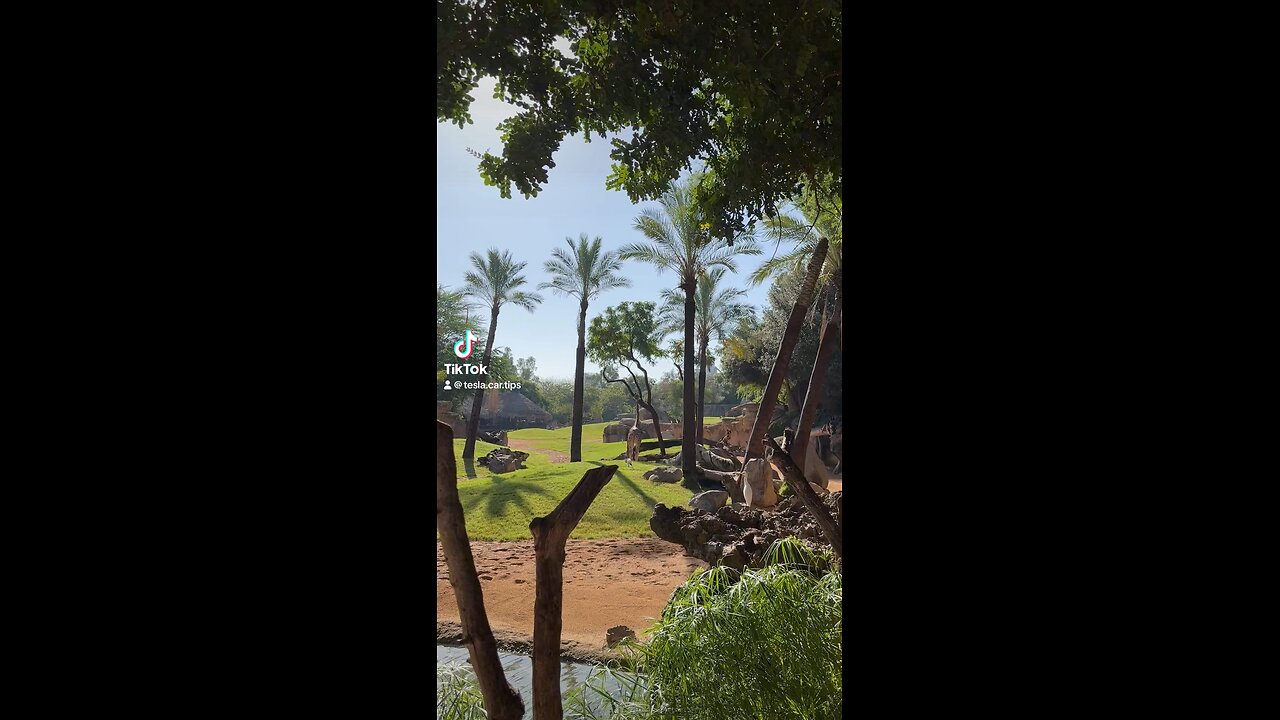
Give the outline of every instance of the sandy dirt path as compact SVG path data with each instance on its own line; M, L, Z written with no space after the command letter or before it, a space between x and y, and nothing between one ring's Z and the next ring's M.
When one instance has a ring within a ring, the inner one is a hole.
M685 555L681 546L654 538L569 540L566 548L563 625L562 639L590 651L603 651L608 628L624 624L640 634L660 615L672 593L695 569L707 567L705 562ZM487 615L496 635L532 638L535 570L533 540L510 542L471 542L471 546L482 587ZM437 543L437 628L461 622L441 547Z

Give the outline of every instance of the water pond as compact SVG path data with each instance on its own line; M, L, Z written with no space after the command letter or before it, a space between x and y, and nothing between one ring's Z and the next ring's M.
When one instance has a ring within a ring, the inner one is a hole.
M529 656L511 653L499 652L499 658L509 682L520 693L525 705L525 719L532 718L532 662ZM585 683L594 665L566 660L561 660L561 693L565 695L572 689ZM437 644L437 665L448 664L457 664L466 665L469 658L466 646L443 644ZM617 687L616 683L606 678L604 686L612 690Z

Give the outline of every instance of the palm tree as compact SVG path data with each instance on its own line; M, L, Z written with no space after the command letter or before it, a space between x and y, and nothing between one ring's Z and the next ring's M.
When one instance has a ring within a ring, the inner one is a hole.
M490 308L490 319L488 333L481 364L487 367L491 360L499 313L502 306L509 303L523 308L531 312L543 300L538 294L516 290L528 282L520 274L527 262L515 262L508 251L489 249L486 258L473 251L469 259L475 270L467 272L464 277L468 287L464 293ZM479 421L484 393L483 387L476 392L467 426L467 434L462 457L466 459L474 458ZM479 376L479 382L487 383L487 373Z
M758 285L788 270L797 269L801 272L807 260L811 258L821 237L828 238L828 253L817 282L818 300L833 298L838 307L842 300L842 212L840 198L819 199L819 193L811 192L799 199L798 208L803 212L804 220L785 214L766 220L764 225L771 239L793 243L791 249L764 262L750 277L752 285ZM814 302L815 308L824 303Z
M621 248L620 258L624 260L634 259L654 265L660 274L667 269L673 271L680 281L678 287L684 291L684 360L682 374L684 378L692 378L695 344L695 308L698 278L712 267L721 266L736 272L734 257L738 255L758 255L761 251L750 230L735 238L711 238L700 208L695 200L695 191L699 178L695 176L684 183L672 183L659 199L661 209L646 209L635 221L634 227L648 239L650 243L632 243ZM693 382L685 381L683 397L682 470L687 478L696 475L696 451L694 391Z
M696 425L696 438L700 442L704 435L706 376L709 344L712 336L719 342L723 341L727 330L740 319L753 311L751 306L737 301L746 296L746 290L718 287L726 271L723 267L716 267L705 273L698 284L695 300L695 335L698 342L698 373ZM682 324L679 316L684 300L680 293L670 290L663 290L663 296L666 301L662 314L667 327L666 332L674 332Z
M579 298L578 336L574 382L570 455L570 462L581 461L585 361L586 353L586 318L589 302L607 290L631 286L629 280L616 274L622 267L616 252L601 252L602 239L598 236L592 242L584 232L575 246L571 238L566 238L570 251L554 248L551 259L545 262L544 268L554 279L539 285L539 289L551 289L555 294Z

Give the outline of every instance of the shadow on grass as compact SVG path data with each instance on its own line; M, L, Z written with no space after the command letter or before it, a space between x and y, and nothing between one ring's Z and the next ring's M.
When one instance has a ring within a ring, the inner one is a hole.
M463 503L464 513L475 510L481 501L487 501L485 510L489 517L500 517L505 514L508 505L515 505L531 519L536 515L524 496L529 494L548 496L552 493L535 481L518 479L511 481L501 475L491 475L485 479L491 480L492 484L488 491L474 496Z
M650 506L656 505L659 501L647 494L644 490L628 477L621 467L615 472L614 477L619 479L621 483L644 500ZM597 461L587 461L591 464L598 466L604 466L604 463Z

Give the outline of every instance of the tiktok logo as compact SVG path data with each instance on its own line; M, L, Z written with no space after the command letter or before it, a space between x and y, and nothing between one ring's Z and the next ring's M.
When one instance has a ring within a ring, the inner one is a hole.
M467 329L463 340L458 341L454 346L455 355L461 359L465 359L470 357L472 353L475 337L471 331ZM465 343L465 351L462 349Z

